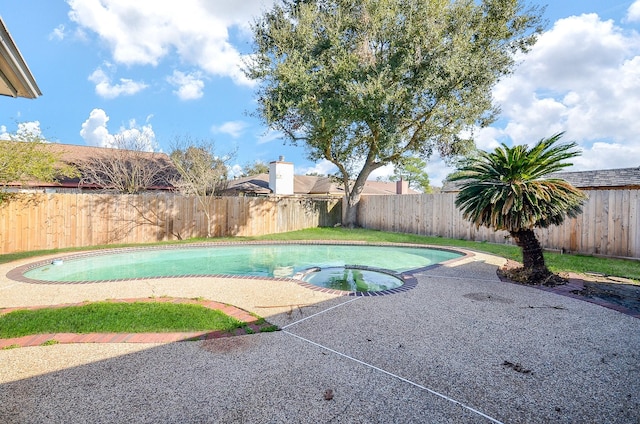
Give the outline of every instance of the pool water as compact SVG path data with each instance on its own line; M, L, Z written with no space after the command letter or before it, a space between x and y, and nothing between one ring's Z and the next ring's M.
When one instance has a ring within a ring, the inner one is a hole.
M390 290L402 286L404 282L400 277L389 274L391 273L358 268L360 267L332 267L330 268L316 268L310 272L305 273L302 280L311 284L336 290L357 292L382 291Z
M291 277L295 274L312 267L324 268L351 265L380 268L400 272L421 268L461 256L458 252L435 249L389 246L286 244L204 246L168 248L133 249L59 260L55 265L51 263L26 271L23 275L30 279L53 282L84 282L110 280L195 275L227 275L277 277Z

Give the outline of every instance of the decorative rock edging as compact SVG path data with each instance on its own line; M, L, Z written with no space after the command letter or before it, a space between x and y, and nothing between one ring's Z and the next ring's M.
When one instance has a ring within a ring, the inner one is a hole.
M258 333L268 328L273 328L273 325L265 321L259 325L257 318L248 312L233 306L214 301L167 297L154 298L109 299L105 301L126 303L143 302L160 302L182 304L186 303L200 305L207 308L218 310L246 324L246 325L231 332L223 331L168 332L164 333L87 333L83 334L71 333L55 333L31 335L15 338L0 339L0 349L19 347L40 346L50 344L75 343L168 343L182 341L206 340L247 334ZM0 309L0 315L19 310L33 310L45 308L55 308L73 306L83 306L94 302L77 303L42 306L7 308Z

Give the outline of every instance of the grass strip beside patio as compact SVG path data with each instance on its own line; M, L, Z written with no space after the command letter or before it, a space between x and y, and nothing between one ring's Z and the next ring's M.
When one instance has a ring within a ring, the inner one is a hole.
M246 324L219 311L194 304L184 304L141 302L126 303L112 302L96 302L78 306L68 306L57 308L47 308L14 311L0 316L0 338L12 338L36 334L61 333L147 333L205 331L230 331L242 327Z

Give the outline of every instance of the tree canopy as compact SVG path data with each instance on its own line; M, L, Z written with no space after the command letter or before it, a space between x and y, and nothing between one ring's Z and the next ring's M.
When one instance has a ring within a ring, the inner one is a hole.
M518 0L484 0L479 3L471 0L281 0L253 24L255 50L246 66L247 76L259 81L257 113L270 128L281 131L289 142L305 144L310 160L328 160L336 166L347 190L347 213L344 224L352 227L356 222L356 206L365 182L373 170L390 163L398 163L405 156L412 155L427 159L435 152L446 158L466 153L473 145L471 129L488 125L494 118L497 110L492 103L491 90L499 78L513 70L515 52L525 51L535 42L540 22L539 9L525 9Z
M585 197L583 193L562 179L547 176L572 164L565 161L581 154L575 148L577 143L567 143L555 144L560 140L562 132L551 137L542 139L533 146L521 145L510 147L503 144L492 152L480 151L476 157L472 158L448 179L463 182L455 204L464 212L464 217L478 226L482 225L497 230L516 231L561 224L566 216L574 217L581 212L581 206Z
M407 181L410 187L424 193L431 193L430 181L426 170L427 162L418 157L406 157L397 163L394 170L394 175L389 179L392 181L397 181L402 180Z
M269 165L263 161L259 160L254 161L256 162L251 163L247 163L242 169L242 176L244 177L257 175L262 174L269 173Z
M0 141L0 203L9 199L12 194L7 192L7 187L11 184L19 184L26 185L35 181L42 182L52 182L63 176L71 177L78 176L78 171L72 166L66 165L60 161L60 155L46 148L44 139L38 134L23 131L18 134L9 136L9 140Z

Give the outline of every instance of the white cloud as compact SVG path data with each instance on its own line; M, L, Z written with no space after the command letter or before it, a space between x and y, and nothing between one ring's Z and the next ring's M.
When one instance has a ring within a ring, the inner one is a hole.
M389 179L394 173L394 167L391 163L381 167L373 171L368 178L370 180L375 180L380 179L385 181Z
M243 168L241 165L237 164L231 166L229 170L230 175L235 178L235 177L239 177L242 176L243 172Z
M541 36L529 55L525 59L528 75L533 83L537 84L544 83L548 89L555 89L564 90L568 85L575 88L579 88L591 85L592 79L598 77L601 70L609 68L625 59L632 49L633 41L624 34L621 28L615 26L612 20L603 21L595 14L585 14L580 16L573 16L556 21L552 29Z
M158 151L159 147L152 126L149 124L141 126L137 125L136 121L133 119L129 121L129 127L127 128L121 127L116 137L120 139L123 144L126 148L130 148L134 147L140 150L149 152Z
M49 40L53 40L54 39L59 40L63 40L65 37L65 27L63 24L59 24L49 35Z
M177 89L172 92L175 94L182 100L192 100L201 98L203 96L204 82L201 73L197 72L188 74L178 71L174 71L172 75L166 79L168 82L177 87Z
M92 82L96 84L95 90L98 95L104 98L111 99L115 98L121 95L133 95L146 88L148 86L141 82L136 82L130 79L121 78L119 84L112 84L109 76L100 68L98 68L87 78Z
M44 139L40 125L40 121L32 121L28 122L24 122L18 123L18 128L16 132L17 139L23 140Z
M114 62L130 65L156 65L167 56L175 53L183 63L197 66L211 75L230 77L235 83L249 86L253 84L241 71L242 55L229 41L229 28L234 27L244 28L253 16L258 15L263 7L273 2L264 0L244 0L240 7L237 1L219 0L208 2L196 0L183 0L178 2L147 0L140 0L133 2L129 0L66 0L71 9L69 15L70 19L81 27L94 32L110 47Z
M219 126L212 126L212 132L217 133L221 133L229 135L233 138L239 138L242 134L247 126L247 123L240 121L230 121L226 122Z
M9 133L6 126L2 125L0 127L0 140L7 140L30 141L36 140L47 142L41 130L39 121L29 121L27 122L23 122L17 123L17 128L15 133Z
M147 125L139 126L134 119L130 120L127 127L121 126L116 134L111 134L107 128L107 124L110 119L104 110L97 108L91 111L88 119L82 124L82 128L80 134L87 144L92 146L112 148L116 148L120 146L135 146L139 149L145 151L154 151L158 149L158 145L156 139L152 126L147 121Z
M336 166L328 160L324 159L311 167L301 167L295 170L295 173L300 175L313 174L326 175L330 175L335 174L338 170Z
M469 131L463 131L460 135L462 138L467 139L472 138L475 142L476 148L483 150L492 150L501 145L499 141L505 137L504 130L496 127L490 127L480 128L476 127Z
M630 22L636 22L640 21L640 0L636 0L629 8L627 11L626 21Z
M563 125L557 120L564 115L567 108L561 103L551 98L539 98L534 94L529 104L524 107L520 105L514 105L513 114L518 117L517 121L514 120L508 123L504 131L511 139L516 144L525 144L535 142L541 138L563 131Z
M82 128L80 132L81 137L83 138L88 145L100 147L112 147L114 143L114 139L107 129L107 125L109 118L104 110L100 109L93 109L90 113L89 118L82 124Z
M426 169L429 178L430 186L441 187L444 179L450 174L455 171L455 168L451 166L446 164L438 155L434 155L428 162Z
M210 1L201 2L203 7L212 15L217 16L228 24L244 26L248 24L254 17L258 16L266 9L271 7L276 2L273 0L243 0L241 8L236 0L218 0L214 2Z
M636 167L640 166L640 143L628 143L624 144L612 142L597 142L590 146L584 146L582 156L574 159L573 162L576 169L585 170L608 169L617 168Z
M502 108L501 120L494 125L496 132L477 144L482 148L491 147L491 136L496 142L501 137L510 138L515 144L532 143L561 131L567 131L564 140L575 140L584 150L584 158L574 159L575 169L611 168L640 165L637 152L640 148L640 104L637 100L640 96L640 35L615 25L613 21L602 21L595 13L558 20L551 30L544 33L528 55L519 58L522 62L513 75L500 82L494 90L494 98Z
M279 131L271 130L269 130L259 138L257 142L258 145L265 144L269 143L276 140L280 141L284 140L285 137L283 133Z

